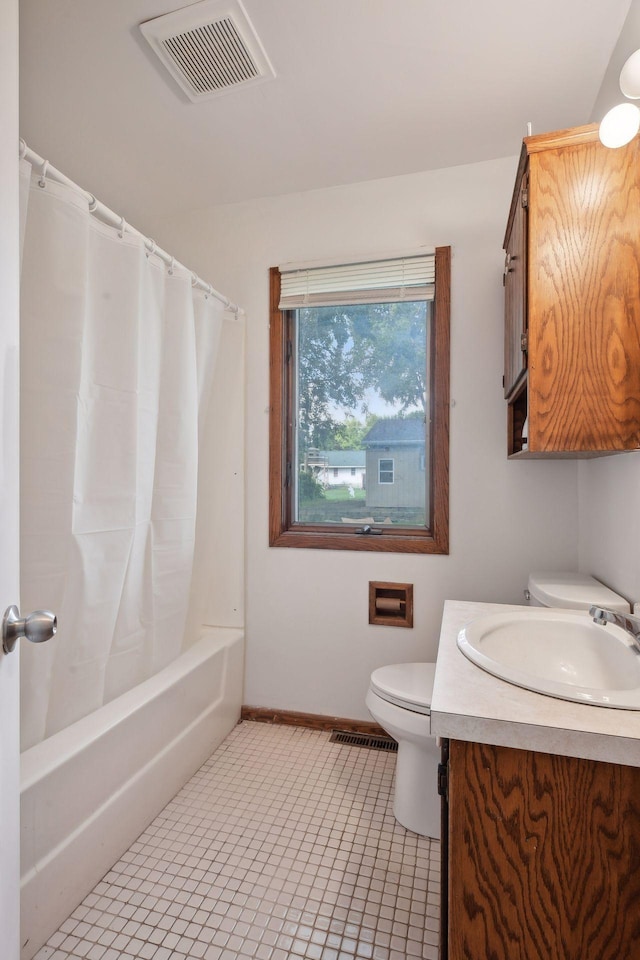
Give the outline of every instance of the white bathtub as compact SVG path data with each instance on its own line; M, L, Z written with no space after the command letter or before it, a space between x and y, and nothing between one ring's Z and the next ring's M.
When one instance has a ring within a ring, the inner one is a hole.
M180 658L151 679L64 730L23 753L21 771L21 895L22 959L29 960L152 820L217 747L239 720L242 697L244 643L242 630L227 628L207 628L206 634Z

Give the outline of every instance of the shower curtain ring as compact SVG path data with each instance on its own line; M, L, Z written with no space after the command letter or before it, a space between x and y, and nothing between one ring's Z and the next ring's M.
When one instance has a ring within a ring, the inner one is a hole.
M48 168L49 164L49 160L44 160L43 165L38 183L41 188L46 188L46 175Z
M146 256L148 258L154 254L156 250L156 242L152 239L148 238L145 242L145 247L146 245L147 251Z
M95 196L89 193L88 208L89 212L92 213L96 210L97 206L97 200Z
M120 227L119 228L118 235L121 240L124 236L126 223L125 225L125 218L121 217Z
M22 160L26 156L27 146L26 142L23 138L19 138L19 160Z
M169 275L172 276L174 272L175 259L176 258L172 257L168 272Z

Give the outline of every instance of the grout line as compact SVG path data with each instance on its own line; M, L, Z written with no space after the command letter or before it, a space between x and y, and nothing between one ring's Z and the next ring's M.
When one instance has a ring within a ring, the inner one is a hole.
M439 843L405 831L394 819L392 809L395 754L330 743L327 732L244 720L134 843L37 954L34 960L406 960L437 960L440 866Z

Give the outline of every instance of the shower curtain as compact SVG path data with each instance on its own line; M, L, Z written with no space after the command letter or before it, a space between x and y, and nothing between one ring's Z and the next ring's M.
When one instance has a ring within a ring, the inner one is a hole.
M22 726L23 750L69 725L159 671L181 652L191 583L197 500L198 453L224 312L223 303L192 287L192 274L179 265L169 267L146 247L144 239L105 224L91 215L86 198L76 190L42 178L23 159L21 195L23 215L21 357L21 609L48 608L58 614L58 635L41 649L22 643Z

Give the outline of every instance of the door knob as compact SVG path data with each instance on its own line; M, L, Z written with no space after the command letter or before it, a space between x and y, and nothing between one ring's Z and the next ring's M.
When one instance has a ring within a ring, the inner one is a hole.
M2 645L5 653L11 653L15 648L17 642L22 636L34 643L45 642L53 637L57 630L57 618L51 611L37 610L24 618L20 618L18 606L12 605L5 612L2 623Z

